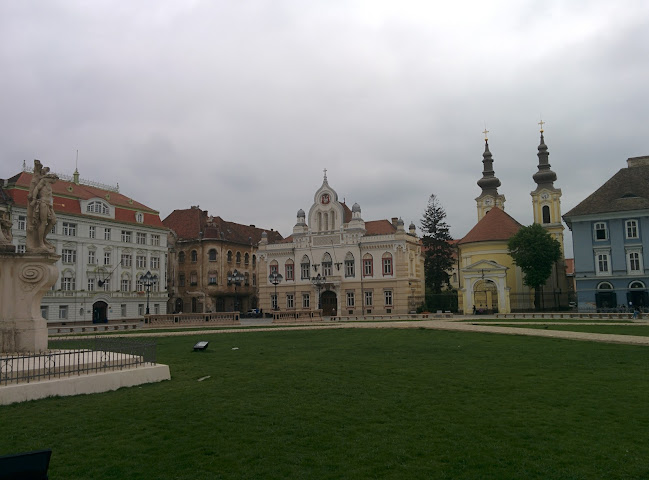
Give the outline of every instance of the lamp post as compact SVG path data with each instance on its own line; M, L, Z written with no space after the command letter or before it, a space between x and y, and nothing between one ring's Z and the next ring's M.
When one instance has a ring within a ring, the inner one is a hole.
M146 288L147 290L147 298L146 311L146 315L149 315L150 311L149 306L150 291L151 287L158 279L158 275L152 275L150 271L146 271L148 272L142 276L141 280Z
M277 289L277 285L283 280L283 276L274 270L269 276L268 278L270 283L274 285L275 287L275 304L273 310L278 310Z
M234 291L235 295L235 299L234 310L239 311L237 291L237 286L240 286L245 279L244 275L235 269L235 270L227 275L227 279L228 285L234 285L235 287Z
M326 280L326 276L322 276L319 273L316 277L312 277L311 280L313 284L317 287L318 291L318 307L319 311L322 307L321 306L321 294L320 296L321 287L325 284Z

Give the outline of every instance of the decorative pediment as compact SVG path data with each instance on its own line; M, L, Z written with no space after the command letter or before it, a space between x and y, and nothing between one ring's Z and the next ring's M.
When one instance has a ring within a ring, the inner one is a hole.
M461 269L465 274L472 273L482 274L484 272L488 272L492 273L499 272L505 272L508 268L508 267L501 265L494 261L490 260L480 260L472 264Z

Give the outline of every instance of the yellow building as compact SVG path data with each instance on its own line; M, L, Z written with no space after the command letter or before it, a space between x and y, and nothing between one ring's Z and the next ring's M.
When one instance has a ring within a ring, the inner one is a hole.
M485 137L485 151L483 155L483 177L477 182L482 191L476 199L478 222L458 243L459 294L458 303L459 309L465 313L478 312L506 312L530 310L534 308L534 291L524 284L524 276L520 268L514 264L507 245L510 238L523 226L505 212L505 197L497 191L502 182L494 174L492 154L489 149L488 141ZM541 129L541 137L537 155L539 159L538 170L532 177L537 186L531 193L535 223L541 224L560 243L563 253L563 229L560 206L561 190L553 186L557 176L550 168L548 161L549 154ZM555 265L551 276L543 289L542 306L548 308L567 308L569 298L568 293L570 289L565 274L564 259Z

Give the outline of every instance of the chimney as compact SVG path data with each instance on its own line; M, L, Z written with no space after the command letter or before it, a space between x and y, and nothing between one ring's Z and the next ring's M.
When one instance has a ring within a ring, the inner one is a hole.
M398 218L399 217L392 217L391 220L392 225L396 227L397 226Z
M649 166L649 156L643 156L639 157L635 157L629 158L627 160L627 164L628 168L638 167L643 166Z

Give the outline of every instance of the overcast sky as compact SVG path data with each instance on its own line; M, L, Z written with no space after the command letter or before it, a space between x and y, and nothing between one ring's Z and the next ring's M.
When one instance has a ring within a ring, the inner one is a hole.
M562 211L567 212L626 164L626 157L649 155L648 113L649 109L649 3L645 1L455 1L212 1L166 0L102 1L0 1L0 177L9 177L37 157L58 173L73 174L77 149L80 177L119 186L121 192L155 209L165 218L171 211L197 205L230 221L278 229L283 236L290 235L299 208L308 211L326 167L329 183L348 204L360 203L365 221L397 216L419 225L430 194L435 193L446 209L453 236L460 239L475 224L485 125L507 212L524 225L532 222L531 199L541 116L552 165L563 193Z

